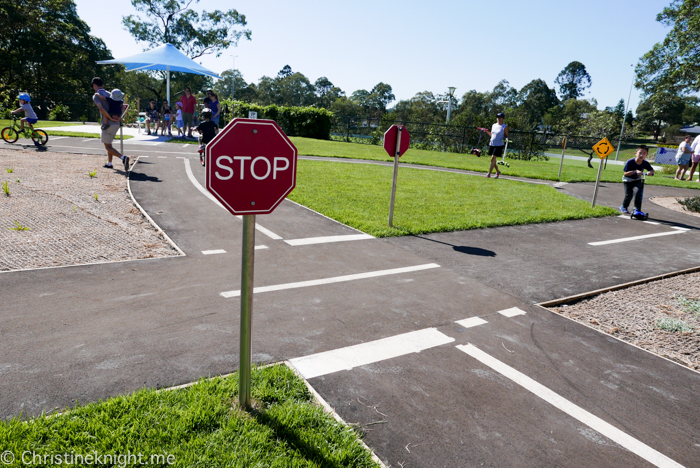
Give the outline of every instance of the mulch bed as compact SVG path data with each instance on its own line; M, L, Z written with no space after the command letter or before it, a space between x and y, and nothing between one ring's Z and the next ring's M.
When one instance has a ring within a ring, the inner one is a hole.
M0 190L0 271L4 271L175 256L180 255L147 220L134 204L128 192L127 181L120 161L114 161L115 169L101 168L106 156L44 152L33 150L0 149L0 184L7 182L8 195Z
M605 293L570 304L550 308L555 312L561 314L625 341L696 370L700 370L700 272L676 276ZM675 328L679 328L676 332L665 328ZM680 321L687 326L682 328Z

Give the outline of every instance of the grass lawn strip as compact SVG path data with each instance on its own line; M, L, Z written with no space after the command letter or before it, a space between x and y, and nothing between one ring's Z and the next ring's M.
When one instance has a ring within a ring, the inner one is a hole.
M37 124L33 124L38 128L42 128L42 126L47 127L61 127L78 126L83 124L81 123L75 123L56 121L44 120L40 120ZM13 120L9 119L0 119L0 128L9 127L13 126Z
M381 146L312 139L297 137L290 137L301 155L387 161L392 161ZM487 155L478 158L474 155L422 150L411 148L400 160L401 162L482 172L488 172L490 159ZM498 166L504 175L545 180L558 180L559 164L560 159L552 158L548 161L520 161L506 158L511 167ZM561 181L570 182L592 182L596 180L600 158L594 157L592 162L595 168L588 168L585 161L565 160L563 168ZM672 176L659 175L647 178L646 184L698 189L700 185L696 182L675 181ZM610 164L601 173L601 182L622 182L622 166ZM620 160L624 160L621 153Z
M141 462L155 466L258 467L377 467L370 452L364 447L353 429L337 421L314 401L304 382L285 365L254 368L252 374L252 395L255 409L248 413L238 408L238 374L200 381L193 385L170 391L142 390L135 393L77 407L65 413L51 416L44 415L24 422L18 418L0 423L0 446L15 455L15 463L6 466L22 466L22 453L30 452L28 456L87 455L113 455L113 466L122 466L117 457L124 461L129 454L143 457ZM151 463L160 456L167 462ZM126 466L142 466L130 461Z
M388 228L388 218L393 168L375 165L350 164L335 162L300 160L298 164L297 185L288 198L340 222L377 237L385 237L557 221L614 215L618 214L616 210L601 205L591 209L588 203L557 192L554 188L544 185L493 179L446 172L436 172L402 167L399 172L393 222L394 228Z

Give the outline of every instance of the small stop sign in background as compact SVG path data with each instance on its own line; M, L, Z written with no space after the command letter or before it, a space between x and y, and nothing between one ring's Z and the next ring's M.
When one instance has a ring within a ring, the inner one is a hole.
M206 168L206 187L232 214L241 215L270 214L295 186L296 174L297 149L274 121L253 119L235 119L207 145Z

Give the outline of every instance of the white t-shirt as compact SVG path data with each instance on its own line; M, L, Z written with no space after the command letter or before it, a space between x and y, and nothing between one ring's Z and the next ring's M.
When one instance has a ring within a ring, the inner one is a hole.
M507 126L506 124L500 125L497 123L493 123L491 131L491 135L490 146L504 146L504 133Z
M686 154L689 159L690 155L691 154L687 152L683 149L689 149L691 148L689 144L684 141L679 145L679 146L675 157L677 162L678 161L682 158L686 158Z
M693 154L698 155L700 155L700 135L698 135L694 140L691 145L691 149L693 150Z
M176 114L176 120L180 121L183 120L182 111L180 108L178 108Z

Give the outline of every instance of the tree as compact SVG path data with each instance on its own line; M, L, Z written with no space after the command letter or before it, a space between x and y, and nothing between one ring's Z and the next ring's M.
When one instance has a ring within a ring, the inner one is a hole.
M545 117L545 121L551 124L554 132L569 135L583 135L585 126L585 120L589 115L597 110L597 106L594 100L572 99L568 99L559 106L552 108Z
M683 125L683 115L686 105L685 101L678 95L668 92L661 91L648 97L639 104L636 111L638 124L641 128L652 133L654 139L658 139L662 129L669 126L678 125Z
M216 57L220 56L222 51L231 46L236 46L241 37L250 40L251 30L236 28L246 26L246 18L234 9L224 12L217 10L210 12L204 11L200 14L188 7L200 0L131 0L133 7L145 17L130 15L122 18L122 23L136 40L148 43L151 48L168 43L174 45L192 59L208 54L215 54Z
M346 94L339 88L333 85L333 83L325 77L319 77L314 84L314 88L317 100L317 105L324 108L329 109L335 100L340 97Z
M573 61L566 66L559 74L554 83L559 86L559 93L562 100L572 99L579 99L592 84L591 78L583 64L577 61Z
M337 116L358 116L362 114L364 110L361 106L356 103L350 98L350 99L345 96L342 96L337 98L331 105L330 110Z
M16 92L20 90L32 93L32 103L40 118L46 118L51 107L69 95L80 94L86 96L85 104L70 106L74 118L87 114L94 107L88 100L86 91L89 87L89 80L96 75L97 66L95 62L111 58L111 54L102 40L91 35L89 26L78 17L74 0L0 0L0 27L2 31L0 38L0 106L16 106ZM102 77L109 83L118 67L103 69ZM75 96L70 96L70 104L76 102Z
M389 85L381 82L373 87L368 98L368 102L370 109L374 110L375 112L383 114L386 110L389 103L395 100L395 97L392 91L392 87Z
M291 76L293 73L292 69L289 65L285 65L278 73L277 77L278 79L282 79Z
M536 127L543 123L545 116L550 109L558 105L559 101L554 90L549 88L547 84L541 79L535 79L522 88L518 94L518 99L520 110L525 120L524 124L530 128Z
M657 21L672 28L663 41L654 45L651 51L647 52L640 60L635 69L636 79L635 86L642 89L648 94L663 91L681 95L700 91L700 69L697 64L700 57L700 36L697 32L700 28L700 0L674 0L656 17Z

